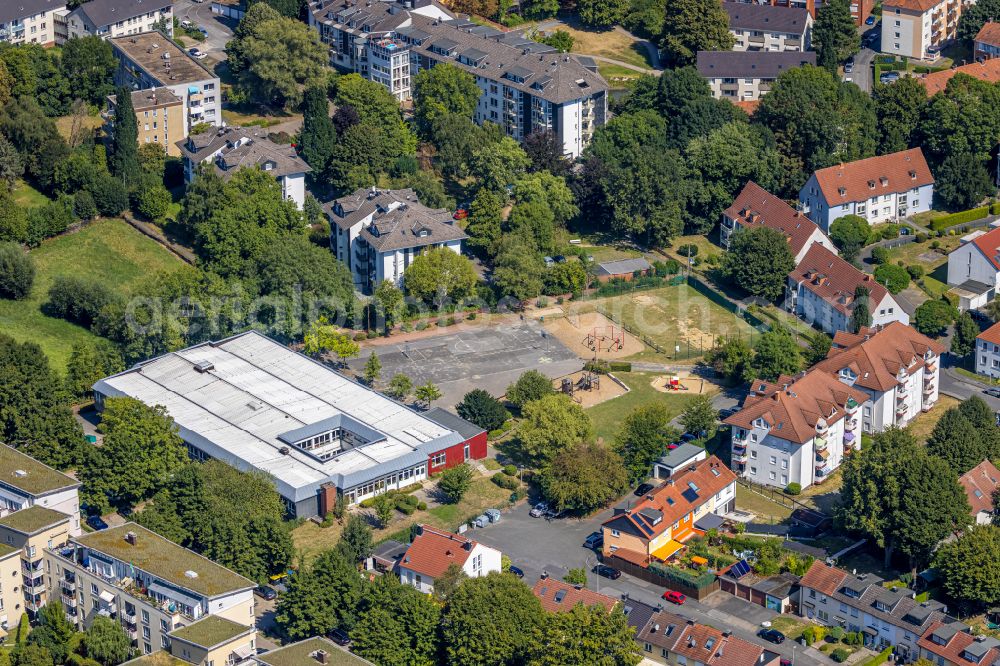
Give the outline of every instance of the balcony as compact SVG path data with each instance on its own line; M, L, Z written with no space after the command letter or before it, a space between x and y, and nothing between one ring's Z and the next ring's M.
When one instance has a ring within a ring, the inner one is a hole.
M61 599L64 605L70 608L75 609L77 606L77 601L76 597L71 595L66 595L64 592L61 596Z
M853 431L857 428L858 422L856 419L852 419L848 418L849 419L845 419L845 432L849 433L853 433Z
M845 410L848 415L854 415L858 410L860 406L853 398L849 398L845 405Z
M828 430L829 426L825 420L821 418L817 422L815 428L817 435L821 436L825 434Z
M125 610L122 616L125 622L131 625L137 625L137 617L134 610L131 611Z
M923 374L923 379L928 380L932 379L937 375L937 370L936 366L930 369L925 367Z
M746 463L748 460L748 453L744 450L741 454L734 451L731 456L733 463Z
M924 386L922 392L924 396L932 394L935 390L935 386L933 382L927 382Z
M125 628L125 632L132 641L138 641L138 630L135 628Z
M23 589L27 592L33 594L40 594L45 592L46 588L43 577L33 579L23 578Z
M905 399L909 392L909 389L906 383L902 383L897 385L895 394L897 399Z
M814 449L817 451L825 451L827 448L827 439L824 437L815 437L814 440Z

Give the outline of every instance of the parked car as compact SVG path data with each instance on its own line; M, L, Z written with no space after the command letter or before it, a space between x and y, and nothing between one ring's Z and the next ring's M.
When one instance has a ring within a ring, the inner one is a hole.
M188 52L190 56L196 59L203 59L207 57L207 53L203 52L196 47L192 47Z
M603 543L603 532L596 531L588 535L583 543L583 547L590 549L596 549L602 547Z
M268 601L273 600L277 597L277 593L272 587L265 585L261 585L254 588L254 593L258 596Z
M458 220L462 220L467 218L469 213L468 209L462 208L458 208L453 215L453 219Z
M719 411L719 419L723 420L735 414L740 410L736 407L732 407L730 408L726 408Z
M341 646L348 646L351 642L348 633L338 627L330 632L329 639Z
M519 578L524 578L524 572L518 567L512 565L508 568L508 572L515 576Z
M86 522L90 527L97 531L105 530L109 527L107 523L103 520L101 516L97 515L92 515L87 517Z
M592 572L598 575L612 580L616 580L621 576L621 572L607 565L598 564L593 567Z
M553 508L551 508L544 512L543 517L547 520L552 520L560 518L564 515L565 511L558 511Z
M875 25L876 21L875 17L873 15L868 17L867 17L865 21L865 25L870 26L871 26Z
M194 23L189 20L185 20L180 21L180 26L184 29L190 29L194 28Z
M997 398L1000 398L1000 389L996 388L988 388L983 391L986 395Z
M785 638L784 633L772 628L766 628L760 630L757 635L763 639L774 644L780 644L784 642Z
M541 517L547 512L549 508L546 502L539 502L530 510L529 515L532 517Z
M686 600L686 595L677 591L672 590L668 590L663 593L662 598L667 601L668 601L677 605L683 605Z
M854 64L853 60L847 60L849 61L845 62L844 68L844 72L847 73L852 73L854 69Z
M890 84L896 82L900 77L900 73L893 71L882 73L879 78L880 83L885 84Z
M634 496L640 497L644 496L654 489L654 485L647 483L643 483L636 488L634 492Z
M698 438L697 434L687 432L680 436L680 442L689 442L694 440Z

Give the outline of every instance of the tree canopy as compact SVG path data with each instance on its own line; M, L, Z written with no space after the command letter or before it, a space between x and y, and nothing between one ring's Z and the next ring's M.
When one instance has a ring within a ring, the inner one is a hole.
M442 63L433 67L422 69L414 76L412 82L415 114L419 125L427 132L435 121L442 116L453 114L471 118L475 110L482 92L477 84L474 76L450 63Z
M673 66L681 66L693 64L699 51L729 51L736 41L729 29L729 16L720 4L709 0L674 0L666 3L661 46Z
M543 496L558 510L584 514L607 505L621 497L629 489L629 476L618 453L603 445L581 442L556 454L541 472L540 482Z
M751 294L773 301L781 297L784 293L789 272L795 267L795 261L784 233L766 226L755 226L735 233L730 240L729 250L724 257L723 268L729 280Z
M564 395L553 393L526 404L522 408L523 419L518 429L515 442L517 451L525 459L541 465L550 461L560 453L580 442L590 439L593 434L593 426L590 418L579 405Z

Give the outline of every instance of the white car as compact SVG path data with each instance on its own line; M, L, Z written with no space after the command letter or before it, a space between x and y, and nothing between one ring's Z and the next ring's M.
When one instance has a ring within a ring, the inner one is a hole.
M185 29L190 29L194 28L194 23L189 20L183 20L180 22L180 26Z
M192 48L187 52L190 56L196 59L203 59L207 57L207 53L201 51L197 48Z
M529 515L536 518L541 517L546 514L549 510L547 503L543 502L539 502L530 510Z

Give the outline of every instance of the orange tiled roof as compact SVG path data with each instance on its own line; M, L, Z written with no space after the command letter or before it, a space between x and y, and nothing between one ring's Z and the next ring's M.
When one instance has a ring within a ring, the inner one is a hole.
M737 100L732 103L741 109L749 115L753 115L759 105L760 100Z
M941 0L885 0L884 5L886 7L898 8L911 11L923 13L928 11L940 4L943 4Z
M477 542L462 536L427 526L421 525L422 531L413 540L400 562L401 566L432 578L438 578L452 563L462 567L470 555Z
M885 391L898 383L897 376L901 370L910 376L923 366L925 354L929 351L939 356L944 350L943 346L901 322L892 322L880 328L864 329L857 334L840 331L835 334L832 347L827 358L817 364L812 371L821 370L837 375L843 368L849 368L857 378L854 385L869 389Z
M553 612L562 612L569 611L579 603L588 606L601 605L610 613L618 603L617 599L583 588L579 588L564 582L551 578L542 578L537 581L532 590L533 594L537 597L546 611Z
M977 338L993 344L1000 345L1000 323L992 325L992 326L978 335Z
M985 257L996 269L1000 270L1000 226L978 236L971 241L982 253ZM1000 63L1000 58L996 60Z
M936 655L943 657L946 663L957 664L979 664L983 666L994 663L1000 655L1000 647L997 647L997 640L990 637L977 637L968 632L968 627L958 622L945 622L939 620L931 625L918 641L918 646ZM963 657L963 652L968 648L975 645L980 639L986 639L983 645L984 657L977 661L971 661ZM940 630L945 630L944 636L948 636L946 644L942 645L935 642L931 637Z
M924 76L922 80L925 85L929 97L939 92L944 91L949 81L956 75L960 73L968 75L979 80L991 83L1000 82L1000 59L990 59L980 63L973 63L938 72L931 73Z
M974 42L979 42L994 46L1000 46L1000 23L991 21L987 21L974 38Z
M685 657L685 659L710 666L764 666L777 662L779 656L755 644L710 626L696 623L681 615L665 610L661 610L651 616L644 626L638 629L635 639L641 643L648 643Z
M831 207L844 202L865 201L873 196L906 191L913 188L934 183L934 179L920 149L916 148L899 152L865 159L817 170L814 174L827 202Z
M1000 471L990 460L985 460L978 465L961 476L958 481L965 491L974 516L980 512L993 512L993 494L1000 486Z
M869 301L873 311L889 292L870 275L863 272L819 243L814 243L798 265L788 276L798 284L804 284L805 288L828 303L844 315L849 317L854 307L854 294L858 286L866 286L869 290Z
M737 220L743 228L758 225L775 229L784 234L789 243L793 257L797 257L799 253L811 239L818 227L814 222L779 198L750 180L724 213L730 219Z
M829 565L819 560L815 560L800 582L800 586L814 589L829 596L833 594L839 590L848 575L846 571Z

